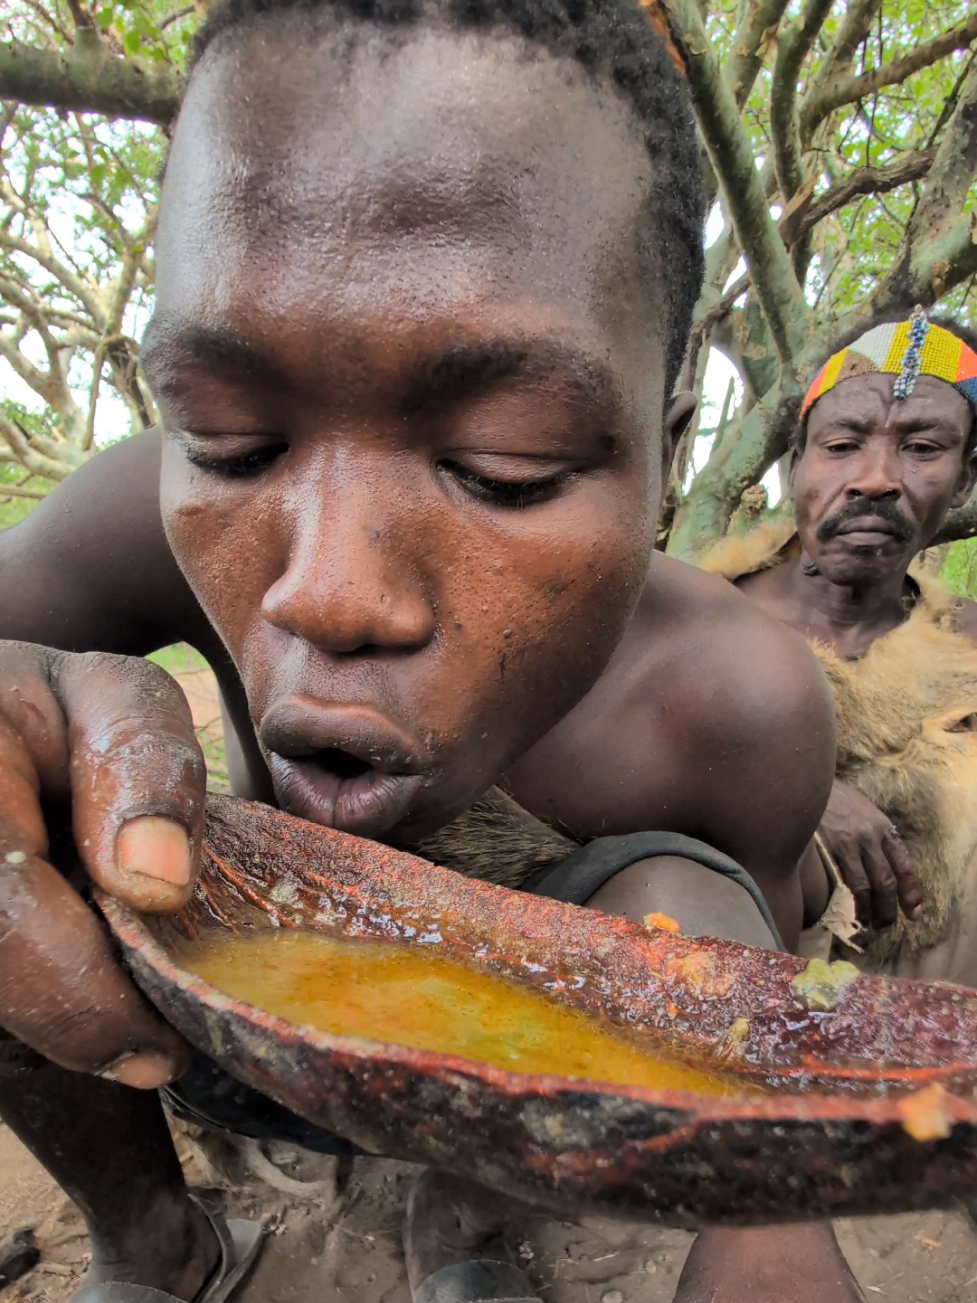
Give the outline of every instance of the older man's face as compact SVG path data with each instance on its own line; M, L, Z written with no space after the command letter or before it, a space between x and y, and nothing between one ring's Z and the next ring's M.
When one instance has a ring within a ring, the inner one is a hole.
M806 445L792 467L791 486L799 534L806 551L821 573L838 584L870 584L904 568L912 557L934 538L948 510L965 502L973 487L977 465L967 450L974 418L968 402L951 385L931 377L920 377L911 396L899 402L893 399L894 376L874 374L846 379L817 402L810 412Z

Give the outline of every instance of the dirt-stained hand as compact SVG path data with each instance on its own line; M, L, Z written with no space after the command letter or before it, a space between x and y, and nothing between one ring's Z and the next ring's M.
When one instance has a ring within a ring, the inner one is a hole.
M167 912L180 908L190 894L202 838L206 774L187 703L176 684L159 667L141 659L95 654L68 654L29 644L0 641L0 1027L64 1068L104 1074L131 1086L153 1088L177 1077L185 1067L187 1046L145 1001L117 963L100 922L50 862L44 808L70 800L74 840L86 872L97 885L140 911Z
M899 908L910 920L919 916L923 897L923 889L905 846L890 819L853 787L837 780L833 784L828 804L818 831L838 866L844 881L854 894L859 922L868 927L885 928L895 923Z

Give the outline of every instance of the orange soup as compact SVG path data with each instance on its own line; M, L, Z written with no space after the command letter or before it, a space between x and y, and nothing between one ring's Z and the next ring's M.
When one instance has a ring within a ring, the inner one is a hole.
M289 1021L344 1036L353 1036L461 1057L520 1073L557 1075L658 1090L685 1090L715 1097L746 1093L748 1086L647 1053L622 1032L606 1029L595 1020L529 989L424 948L386 942L328 937L308 931L286 929L245 940L226 935L191 948L182 959L184 966L222 992Z

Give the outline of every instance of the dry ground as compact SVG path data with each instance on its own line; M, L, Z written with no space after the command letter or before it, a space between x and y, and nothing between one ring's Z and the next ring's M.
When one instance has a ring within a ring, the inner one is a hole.
M412 1168L400 1163L360 1159L337 1171L336 1161L278 1149L273 1154L280 1169L294 1177L325 1181L312 1200L280 1192L251 1179L247 1187L227 1190L229 1210L266 1219L269 1230L259 1263L235 1303L410 1303L400 1248L399 1226ZM541 1221L528 1227L524 1259L545 1303L670 1303L691 1238L685 1233L594 1219L581 1225ZM961 1213L932 1213L839 1222L840 1239L870 1303L887 1299L907 1303L972 1303L977 1296L977 1233ZM0 1241L24 1225L35 1228L43 1256L35 1270L0 1294L3 1303L65 1303L87 1264L87 1243L79 1213L9 1132L0 1126ZM186 1154L188 1178L201 1181L201 1168Z

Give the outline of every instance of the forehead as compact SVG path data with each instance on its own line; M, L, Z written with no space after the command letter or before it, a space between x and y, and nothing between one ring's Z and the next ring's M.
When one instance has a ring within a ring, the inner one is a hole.
M808 418L808 437L841 425L861 427L865 432L888 433L895 437L907 429L938 425L958 432L965 438L971 430L972 410L964 396L947 382L925 375L918 377L913 393L907 398L897 402L893 397L894 375L871 373L848 378L837 385L815 403Z
M333 322L347 338L357 323L408 316L414 324L426 318L467 317L487 309L549 329L555 319L571 320L600 347L602 337L639 343L648 363L649 296L637 287L644 211L652 168L626 103L592 83L574 62L526 52L514 37L409 29L399 37L351 28L316 34L295 18L275 26L260 21L209 51L195 74L176 131L164 186L158 241L157 286L159 316L202 324L260 323L267 330L313 323L326 336Z

